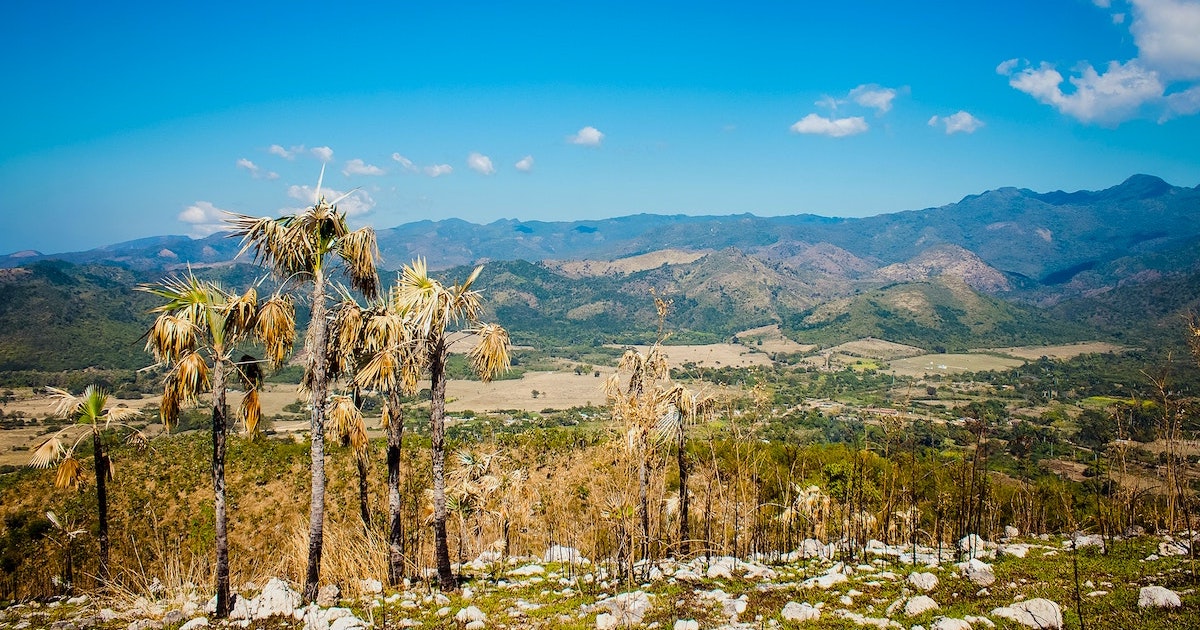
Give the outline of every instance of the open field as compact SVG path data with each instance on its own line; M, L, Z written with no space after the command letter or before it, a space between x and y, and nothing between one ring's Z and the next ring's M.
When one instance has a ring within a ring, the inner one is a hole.
M865 338L841 344L830 349L834 354L842 354L857 357L863 357L884 360L890 360L920 355L925 351L920 348L896 343L880 339L870 338Z
M891 368L889 371L898 375L919 377L924 375L939 374L949 374L990 370L1006 370L1022 366L1026 361L977 353L969 354L930 354L895 360L890 363Z
M736 335L742 344L769 354L776 353L806 353L815 350L817 346L801 344L784 336L778 324L773 324L743 331Z
M1101 353L1118 353L1123 352L1129 348L1111 343L1094 341L1050 346L1031 346L987 349L980 352L987 352L1003 354L1017 358L1029 360L1036 360L1044 356L1051 359L1067 359L1084 354Z
M710 368L729 367L768 366L772 364L769 356L764 352L755 352L742 345L721 343L702 345L668 345L662 347L672 366L679 367L686 363L693 363L700 367ZM633 346L641 352L647 352L650 346Z

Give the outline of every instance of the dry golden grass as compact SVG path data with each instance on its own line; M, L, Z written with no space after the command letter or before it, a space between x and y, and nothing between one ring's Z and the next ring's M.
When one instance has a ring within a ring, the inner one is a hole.
M929 354L890 361L890 371L900 375L917 377L934 374L950 374L991 370L1006 370L1021 366L1025 361L1013 358L998 357L993 355L973 353L969 354Z
M1097 353L1118 353L1126 351L1127 347L1105 342L1092 341L1051 346L1035 346L1000 348L990 349L985 352L994 352L1028 360L1036 360L1044 356L1053 359L1067 359L1084 354Z

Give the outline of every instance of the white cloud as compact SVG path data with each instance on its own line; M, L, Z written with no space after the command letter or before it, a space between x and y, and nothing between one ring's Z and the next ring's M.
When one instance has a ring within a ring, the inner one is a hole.
M892 108L892 103L898 92L892 88L886 88L873 84L863 84L850 91L848 97L854 102L862 106L873 108L879 115L887 112Z
M361 159L356 158L347 161L342 172L344 176L360 175L377 176L384 175L385 171L378 166L367 164Z
M330 188L322 188L321 195L329 202L337 201L337 208L351 217L358 216L368 213L377 204L368 193L360 188L348 192ZM292 185L287 190L288 196L309 205L317 203L316 189L307 185L302 186Z
M996 73L1006 76L1010 75L1015 68L1022 63L1019 59L1013 58L1014 59L1009 59L997 65L996 69Z
M189 234L196 238L204 237L228 229L223 220L227 211L216 207L209 201L197 201L177 215L178 220L189 225Z
M573 144L588 146L599 146L605 135L593 126L587 126L580 129L576 134L568 137L568 141Z
M1197 85L1181 92L1171 94L1166 97L1167 107L1167 112L1160 118L1160 122L1179 116L1193 115L1200 112L1200 85Z
M1162 98L1164 87L1157 74L1142 67L1135 60L1127 63L1111 62L1104 73L1099 73L1090 65L1084 66L1080 75L1068 78L1073 90L1065 93L1062 88L1063 76L1049 64L1043 64L1037 68L1027 67L1009 76L1011 86L1030 95L1040 102L1053 106L1061 112L1086 123L1116 123L1136 115L1142 106Z
M392 160L397 162L407 171L413 172L418 170L412 161L395 151L391 156Z
M841 137L859 134L866 131L870 128L863 117L852 117L836 119L825 118L814 113L806 116L792 125L790 129L795 133L824 135L832 137Z
M1063 75L1046 62L1035 67L1009 60L997 65L997 72L1009 77L1011 86L1085 123L1115 124L1139 116L1157 115L1159 122L1178 116L1197 113L1195 89L1200 88L1200 7L1200 0L1129 0L1133 17L1130 30L1138 50L1138 56L1127 61L1110 61L1105 69L1098 71L1090 64L1081 64L1079 70L1067 79L1070 86L1063 90ZM1127 22L1125 13L1112 13L1113 23L1119 25ZM1109 9L1112 3L1108 0L1092 0L1101 9ZM1018 71L1018 65L1028 66Z
M311 149L311 153L323 162L329 163L333 157L333 150L327 146L322 146L320 147L315 147Z
M1134 20L1130 28L1139 51L1138 60L1146 67L1158 72L1167 79L1200 79L1200 2L1183 0L1132 0Z
M961 109L960 111L952 115L946 117L932 116L928 122L929 126L934 126L943 125L947 135L958 133L972 133L985 125L984 123L971 114Z
M448 164L440 164L423 167L423 172L430 177L434 178L449 174L453 172L453 168Z
M237 167L247 170L253 178L258 179L263 178L271 180L279 178L278 173L265 171L259 166L247 158L239 158L236 163Z
M527 155L517 162L514 165L517 170L523 172L529 172L532 170L534 163L534 159L531 155Z
M468 167L475 171L485 175L490 175L496 172L491 159L487 156L477 152L473 152L468 155L467 161Z
M301 153L306 149L303 145L294 146L289 150L278 144L273 144L268 149L268 153L281 157L288 160L293 160L296 154Z

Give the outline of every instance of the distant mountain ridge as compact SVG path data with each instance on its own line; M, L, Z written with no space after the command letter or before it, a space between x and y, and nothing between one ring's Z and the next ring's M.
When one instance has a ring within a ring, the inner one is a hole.
M1200 273L1200 189L1176 187L1152 176L1135 176L1107 190L1039 193L1010 187L984 193L941 207L861 218L646 215L564 222L498 221L482 226L455 219L411 223L377 231L385 271L423 255L446 279L461 279L479 262L488 263L476 286L485 292L489 318L505 323L518 343L558 345L646 342L658 327L651 294L673 300L670 325L676 341L714 342L755 327L777 324L794 339L827 347L862 337L873 337L933 350L1049 343L1100 338L1152 345L1178 331L1183 311L1199 308L1194 292ZM0 258L0 317L0 370L39 370L102 365L121 368L139 361L140 349L126 337L147 325L143 294L131 291L134 283L154 280L185 268L239 286L267 272L235 257L240 243L220 234L201 239L178 236L150 237L89 251L50 256L25 251Z
M396 268L421 255L436 269L493 260L607 261L664 250L713 251L732 247L764 259L777 258L781 247L830 245L877 268L910 261L916 253L945 244L961 247L1000 272L1041 284L1061 285L1072 278L1075 271L1094 268L1129 253L1151 252L1200 234L1200 188L1177 187L1150 175L1134 175L1119 185L1100 191L1038 193L1025 189L1003 188L978 194L944 206L857 218L834 218L806 215L759 217L753 215L701 216L640 214L608 219L552 222L503 220L481 225L455 219L421 221L376 230L385 268ZM111 262L137 269L167 268L189 262L195 265L218 265L230 262L239 249L237 241L220 234L196 240L183 236L150 237L83 252L43 255L26 251L0 257L0 267L17 266L48 258L77 263ZM834 264L827 256L819 264Z

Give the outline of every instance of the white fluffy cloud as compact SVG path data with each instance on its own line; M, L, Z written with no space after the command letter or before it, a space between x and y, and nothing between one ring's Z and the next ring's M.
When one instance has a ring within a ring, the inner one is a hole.
M376 205L374 199L365 191L361 189L355 189L349 192L326 187L321 189L321 194L327 201L332 202L336 201L338 209L344 212L350 217L359 216L367 213ZM315 188L306 185L302 186L292 185L287 190L288 196L310 206L318 201Z
M197 201L178 214L177 219L182 222L188 224L190 235L197 238L204 237L229 228L223 221L227 211L217 207L207 201Z
M971 114L963 110L961 110L956 113L945 117L934 116L930 118L928 122L929 126L935 127L939 125L943 126L947 135L958 133L965 133L970 134L984 126L984 123Z
M1008 76L1011 86L1056 109L1085 123L1117 123L1135 116L1144 104L1162 99L1165 88L1154 71L1146 70L1135 60L1127 63L1111 62L1103 74L1089 65L1084 66L1079 76L1072 76L1068 80L1073 89L1065 92L1062 87L1064 78L1054 67L1044 63L1037 68L1027 67Z
M826 118L814 113L806 116L792 125L790 129L793 133L824 135L831 137L842 137L859 134L868 130L869 126L863 117L834 118Z
M384 175L385 171L378 166L367 164L361 159L356 158L347 161L342 172L344 176L360 175L377 176Z
M453 172L453 168L448 164L440 164L436 165L427 166L422 169L425 174L434 178L449 174Z
M848 96L854 102L861 106L873 108L880 114L890 111L893 101L897 94L897 90L883 87L873 84L863 84L850 91Z
M258 179L263 178L273 180L279 177L278 173L263 170L262 168L247 158L239 158L236 163L237 167L247 170L253 178Z
M477 152L473 152L468 155L467 162L468 167L475 171L485 175L490 175L495 173L495 169L491 159L487 156Z
M311 153L323 162L327 163L333 160L333 150L327 146L322 146L320 147L315 147L311 149Z
M514 166L518 171L525 172L529 172L532 170L534 163L534 159L531 155L527 155L517 162L516 162Z
M568 141L573 144L587 146L599 146L605 135L593 126L585 126L579 130L576 134L568 137Z
M1139 51L1138 59L1144 66L1157 72L1166 79L1200 79L1200 2L1193 0L1132 0L1134 20L1130 28Z
M277 144L273 144L268 149L268 153L281 157L288 160L292 160L295 158L296 154L304 152L305 148L303 145L294 146L289 149L285 148L281 145Z
M1100 71L1089 64L1081 64L1077 72L1065 79L1070 84L1064 89L1064 76L1050 64L1041 63L1037 67L1011 59L999 65L996 72L1009 77L1011 86L1085 123L1115 124L1140 116L1153 115L1161 122L1177 116L1192 115L1198 112L1196 91L1200 86L1200 5L1200 0L1130 0L1133 21L1129 27L1138 50L1138 57L1125 61L1111 61ZM1113 23L1120 25L1127 21L1124 13L1113 13ZM1097 7L1108 9L1111 3L1106 0L1093 0Z
M418 170L412 161L395 151L391 156L392 160L400 164L403 169L410 172L413 172Z

